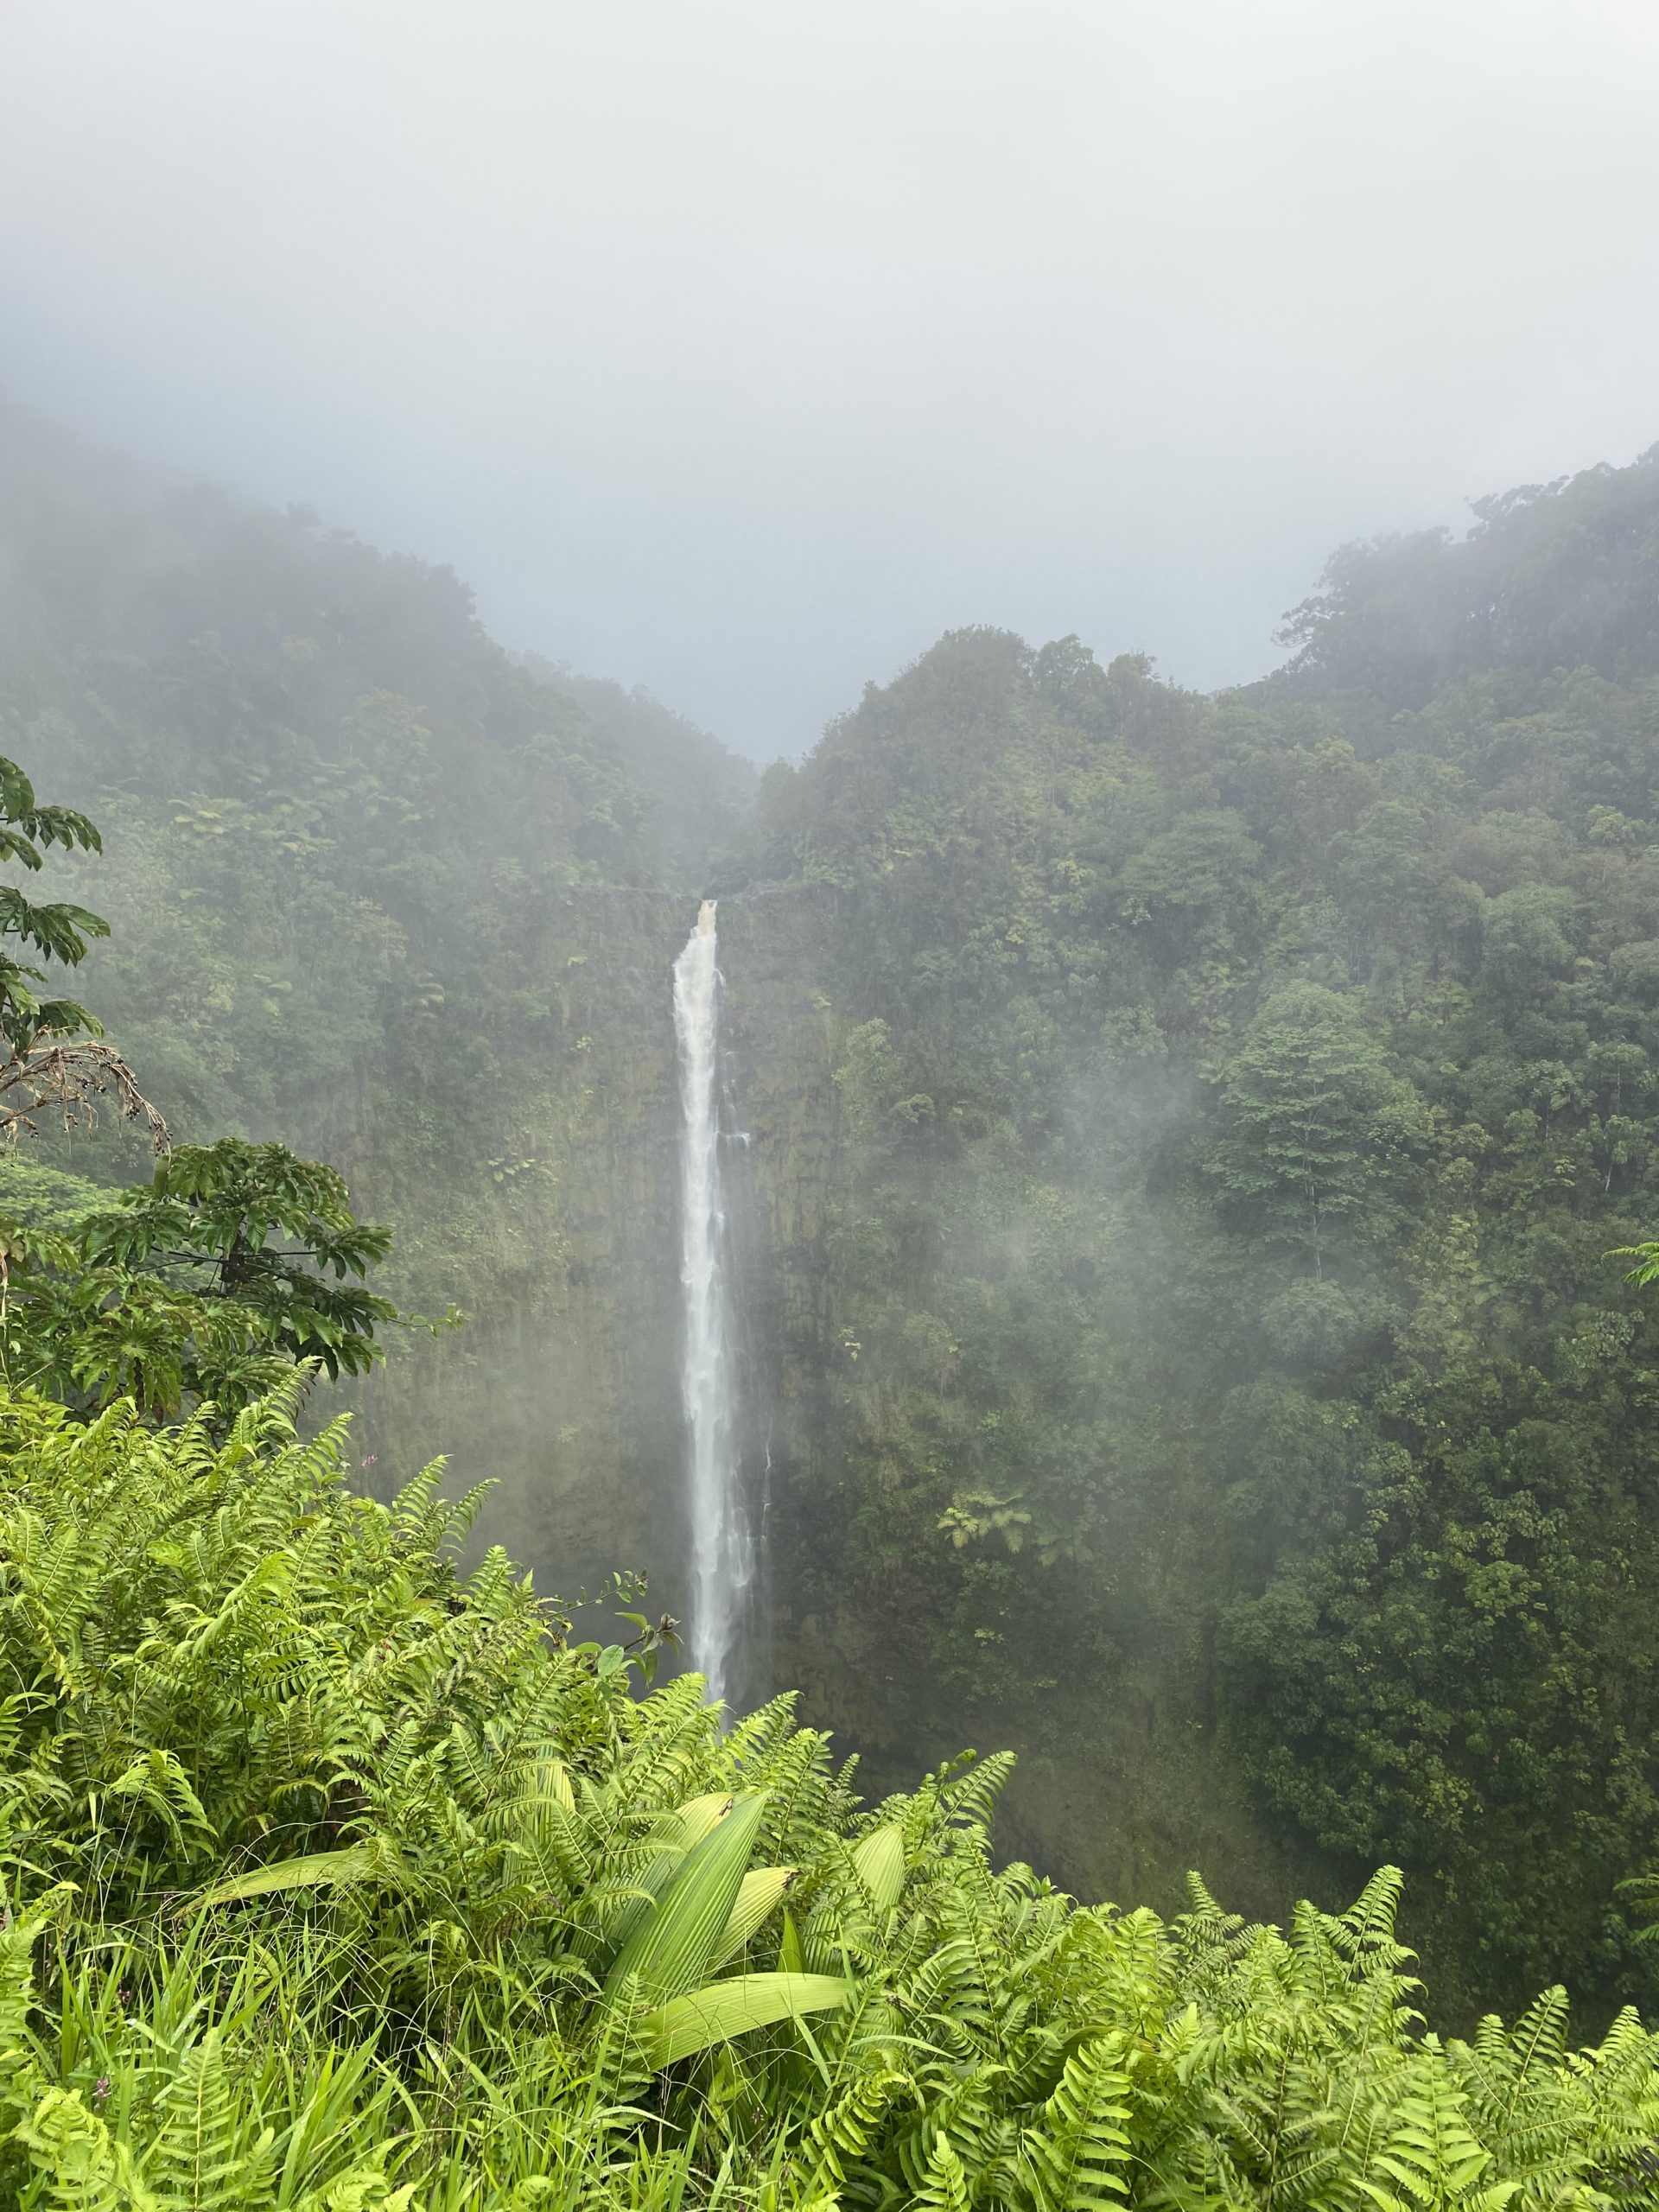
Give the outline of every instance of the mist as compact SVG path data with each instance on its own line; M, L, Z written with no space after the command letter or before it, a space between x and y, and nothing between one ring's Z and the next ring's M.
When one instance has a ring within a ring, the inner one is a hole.
M1334 544L1378 531L1463 520L1466 497L1635 454L1654 438L1659 275L1648 146L1659 87L1659 18L1640 0L1568 4L1080 4L617 5L217 0L90 1L0 15L0 389L152 463L316 508L378 543L454 564L505 641L653 692L757 759L803 752L827 718L947 628L982 620L1151 653L1174 680L1206 688L1254 677L1274 660L1273 629Z
M0 2193L8 2203L721 2208L1294 2212L1651 2207L1659 2087L1659 244L1651 219L1659 11L1597 4L777 3L92 1L0 11Z

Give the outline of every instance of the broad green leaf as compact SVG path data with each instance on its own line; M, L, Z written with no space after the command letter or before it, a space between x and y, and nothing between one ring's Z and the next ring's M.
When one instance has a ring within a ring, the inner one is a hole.
M731 1916L764 1808L764 1795L757 1793L736 1799L730 1812L688 1854L662 1898L631 1932L612 1967L605 1986L612 1993L631 1975L646 1999L664 2000L696 1986L707 1971L718 1939Z
M653 1911L683 1865L688 1854L677 1846L664 1846L636 1875L632 1885L634 1894L619 1906L607 1928L611 1941L624 1945L632 1933Z
M885 1914L896 1908L903 1890L906 1873L902 1830L896 1824L878 1828L862 1840L854 1853L854 1865L861 1882L869 1892L878 1911Z
M779 1965L785 1971L801 1974L805 1968L805 1960L799 1930L792 1915L785 1910L779 1948Z
M325 1853L310 1854L266 1865L210 1889L194 1902L197 1906L218 1905L289 1891L342 1885L359 1882L386 1871L385 1857L367 1846L358 1845Z
M690 1800L677 1808L681 1847L688 1852L730 1813L734 1800L732 1791L709 1793Z
M715 1970L734 1956L746 1944L782 1899L796 1878L798 1870L787 1866L754 1869L744 1876L730 1916L709 1960L709 1971Z
M678 1997L645 2016L639 2027L651 2066L658 2069L752 2031L815 2012L837 2008L849 2001L855 1985L841 1977L786 1973L732 1977Z

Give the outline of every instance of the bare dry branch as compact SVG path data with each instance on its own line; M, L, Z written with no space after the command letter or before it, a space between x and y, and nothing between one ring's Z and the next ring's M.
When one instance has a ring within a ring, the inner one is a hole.
M38 1134L38 1116L45 1113L60 1118L66 1131L79 1127L89 1131L98 1125L99 1099L111 1101L123 1119L143 1122L156 1154L169 1149L170 1135L163 1116L144 1096L130 1068L112 1047L93 1039L79 1039L60 1044L37 1044L24 1053L0 1062L0 1146L14 1143L20 1135Z

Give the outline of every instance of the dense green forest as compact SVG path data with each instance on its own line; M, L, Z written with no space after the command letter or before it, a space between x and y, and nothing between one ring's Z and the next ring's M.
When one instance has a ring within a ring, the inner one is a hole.
M1438 533L1344 552L1290 623L1288 665L1263 683L1211 700L1160 685L1143 662L977 630L950 637L763 784L750 877L833 886L845 1174L822 1260L839 1340L798 1348L793 1594L813 1624L843 1623L818 1662L855 1711L860 1682L890 1681L936 1737L1009 1725L1059 1773L1097 1761L1096 1807L1036 1813L1074 1876L1124 1862L1077 1838L1090 1816L1145 1834L1138 1871L1156 1877L1169 1806L1243 1789L1256 1830L1338 1878L1386 1856L1411 1870L1421 1935L1468 1997L1560 1972L1582 1988L1640 1987L1616 1887L1655 1850L1658 1535L1654 1311L1609 1256L1659 1217L1654 1058L1659 999L1659 457L1486 503L1463 541Z
M1470 2040L1427 2032L1395 1920L1401 1876L1383 1868L1340 1916L1299 1906L1287 1936L1225 1913L1195 1875L1179 1917L1077 1905L1022 1864L992 1866L988 1827L1011 1763L965 1753L871 1808L786 1695L727 1726L696 1674L652 1690L666 1636L638 1614L627 1644L574 1639L572 1618L492 1547L467 1577L456 1562L480 1498L446 1506L430 1466L385 1505L349 1489L348 1416L302 1442L293 1416L317 1374L359 1370L394 1310L377 1295L326 1288L385 1258L387 1232L356 1221L338 1175L271 1142L175 1146L88 1007L51 988L108 927L101 916L11 886L0 921L1 1086L15 1141L53 1112L81 1128L100 1104L146 1128L161 1156L152 1179L77 1218L71 1177L22 1166L12 1190L59 1224L5 1224L0 1408L0 2185L9 2203L130 2212L387 2212L861 2203L1084 2212L1132 2203L1446 2209L1651 2201L1659 2043L1626 2007L1596 2047L1570 2050L1567 1992L1547 1990L1511 2028L1488 2014ZM0 831L10 862L37 877L52 847L99 850L98 827L0 760ZM234 1365L249 1344L296 1365L255 1379ZM185 1393L198 1402L179 1426L156 1418ZM109 1365L112 1319L129 1357Z
M647 696L513 661L481 632L465 588L448 575L201 486L159 482L19 410L0 411L0 747L97 816L104 855L63 874L65 895L94 902L113 926L80 974L83 995L128 1047L179 1139L285 1139L340 1167L368 1209L398 1228L385 1287L406 1310L439 1319L459 1306L472 1325L409 1362L391 1338L395 1390L369 1389L365 1459L427 1454L470 1431L469 1476L528 1466L554 1492L573 1469L616 1498L630 1416L651 1430L627 1464L672 1449L671 1353L631 1342L649 1319L621 1281L615 1249L636 1216L655 1234L638 1188L640 1147L616 1109L659 1007L664 936L652 893L735 834L754 772ZM149 1171L143 1143L42 1151L42 1164L117 1181ZM597 1532L583 1564L594 1573L640 1549L639 1504ZM528 1503L522 1543L538 1557L569 1551L573 1522L548 1535ZM582 1334L569 1311L594 1283L610 1304Z
M958 632L841 720L802 766L752 772L655 702L500 651L451 576L204 489L167 486L15 415L0 423L0 748L102 828L105 854L55 855L48 880L111 919L75 983L182 1141L278 1141L341 1170L361 1214L395 1230L372 1290L439 1331L378 1326L388 1365L357 1382L356 1479L384 1498L435 1448L501 1486L482 1521L563 1589L638 1565L675 1610L671 1077L665 972L702 891L719 891L738 1107L753 1137L746 1198L750 1458L767 1457L770 1647L753 1688L793 1686L885 1783L972 1742L1017 1745L1001 1838L1075 1887L1179 1908L1186 1865L1264 1917L1297 1890L1351 1896L1384 1860L1406 1870L1402 1930L1427 1955L1449 2022L1562 1980L1600 2017L1652 1988L1630 1879L1659 1857L1653 1303L1611 1254L1659 1225L1653 1055L1659 995L1659 460L1485 502L1471 529L1345 550L1291 621L1279 673L1215 698L1166 685L1142 659ZM11 1168L10 1211L62 1232L150 1171L141 1136L41 1140Z

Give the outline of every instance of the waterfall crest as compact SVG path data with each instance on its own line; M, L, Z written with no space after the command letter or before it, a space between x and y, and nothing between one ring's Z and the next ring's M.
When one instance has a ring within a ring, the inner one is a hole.
M682 1115L680 1198L681 1273L683 1313L681 1389L690 1445L690 1601L687 1627L688 1660L705 1677L711 1698L726 1696L753 1563L753 1549L740 1484L732 1374L726 1217L720 1156L717 1078L721 981L717 964L716 902L705 899L689 941L673 965L673 1000Z

